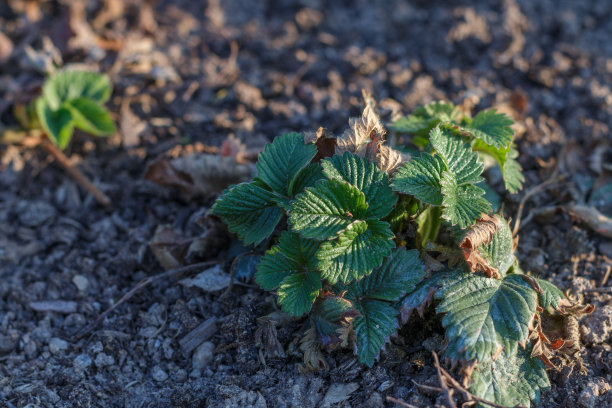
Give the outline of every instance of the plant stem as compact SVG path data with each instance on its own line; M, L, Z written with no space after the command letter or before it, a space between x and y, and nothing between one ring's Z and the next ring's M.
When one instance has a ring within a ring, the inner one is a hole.
M94 196L95 199L102 205L107 207L111 205L111 201L107 195L105 194L98 188L78 169L70 164L69 160L64 153L51 142L45 134L41 139L41 145L49 154L53 156L58 163L74 178L76 182L80 185L87 191Z

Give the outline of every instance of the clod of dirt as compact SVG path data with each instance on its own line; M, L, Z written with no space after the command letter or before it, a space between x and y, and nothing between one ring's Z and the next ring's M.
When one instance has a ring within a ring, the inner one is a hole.
M195 351L192 358L192 371L190 377L194 378L198 378L201 376L202 370L206 368L213 359L213 353L216 346L211 342L208 341L201 344Z
M610 384L602 377L598 377L588 382L586 386L581 393L579 399L579 406L582 408L591 408L600 407L605 406L603 405L600 397L607 393L611 388Z
M583 320L583 325L581 329L583 341L587 344L594 344L603 343L609 340L612 336L612 306L606 305L597 309Z

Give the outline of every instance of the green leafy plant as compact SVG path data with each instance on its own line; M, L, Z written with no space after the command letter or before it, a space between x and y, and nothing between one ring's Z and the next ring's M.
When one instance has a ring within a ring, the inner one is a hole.
M74 128L79 129L96 136L106 136L116 131L111 117L103 104L109 99L111 92L110 81L106 76L92 72L63 70L54 74L47 79L43 86L42 94L35 102L35 110L39 123L51 141L61 149L65 148L71 140Z
M246 244L271 245L257 266L256 281L264 290L276 290L281 309L297 318L309 314L307 333L302 343L307 367L322 367L319 348L331 349L350 345L362 363L371 367L388 341L416 310L422 313L430 305L440 317L446 335L445 358L455 366L464 367L460 372L474 394L503 405L530 404L548 384L544 363L551 365L557 339L563 340L563 334L546 332L537 323L555 313L563 317L571 314L571 302L553 285L522 273L514 256L515 240L504 217L494 214L485 193L481 155L490 155L498 161L507 190L513 192L521 188L523 179L512 143L511 119L492 110L478 113L473 119L461 114L452 104L439 102L426 106L392 124L391 129L411 135L412 155L407 155L384 144L385 131L372 99L366 95L366 106L362 117L349 120L349 129L339 138L322 133L301 135L293 132L277 138L260 154L254 181L232 186L221 195L212 209Z

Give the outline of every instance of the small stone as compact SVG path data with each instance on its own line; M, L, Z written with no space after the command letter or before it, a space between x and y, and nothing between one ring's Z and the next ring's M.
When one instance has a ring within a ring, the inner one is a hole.
M213 360L213 356L215 345L211 342L205 342L196 348L196 349L192 357L192 371L190 375L192 377L197 378L201 376L201 371Z
M50 340L49 345L49 351L53 354L58 354L63 352L67 350L68 348L68 344L65 340L55 337Z
M13 336L1 335L0 336L0 353L4 354L9 353L15 349L17 345L17 338L16 340Z
M73 361L73 366L75 370L79 371L83 371L89 368L92 364L92 360L90 356L86 354L79 354Z
M168 374L160 367L156 365L156 366L153 367L151 374L154 380L161 382L165 381L168 377Z
M89 285L88 279L82 275L75 275L72 280L73 284L76 286L79 291L84 292L86 291Z
M178 369L172 372L172 379L176 382L184 382L187 380L188 376L187 371L183 369Z
M94 363L97 368L101 368L115 364L115 361L113 357L102 352L97 354Z

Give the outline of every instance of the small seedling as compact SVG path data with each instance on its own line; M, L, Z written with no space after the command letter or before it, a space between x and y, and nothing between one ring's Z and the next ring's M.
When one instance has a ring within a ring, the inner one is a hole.
M256 176L253 181L232 186L221 195L212 209L245 244L273 245L260 260L255 281L265 290L275 290L282 310L296 317L308 315L308 329L301 343L307 368L322 367L320 350L351 346L360 362L371 367L391 338L416 309L422 317L426 307L432 307L440 317L446 336L444 356L459 373L473 394L505 406L529 405L549 383L544 367L554 365L553 359L568 361L580 345L570 345L563 330L551 330L548 320L561 321L580 311L555 285L521 272L514 254L516 240L503 216L493 213L485 192L481 155L491 155L500 166L507 191L514 192L521 188L523 178L513 143L512 119L493 110L481 112L473 118L463 115L450 103L432 103L390 125L393 131L410 134L412 148L403 147L404 154L383 144L385 132L372 99L368 96L362 118L351 118L347 132L336 138L319 131L316 135L286 134L275 139L259 156Z
M30 135L35 134L37 130L42 130L42 137L35 142L40 144L87 190L102 204L109 205L111 201L78 170L70 165L68 158L62 152L68 145L74 133L75 128L96 136L105 136L113 134L116 130L111 117L104 105L111 95L111 88L109 79L105 75L84 71L63 70L51 75L45 82L42 88L42 94L24 109L17 110L16 114Z

